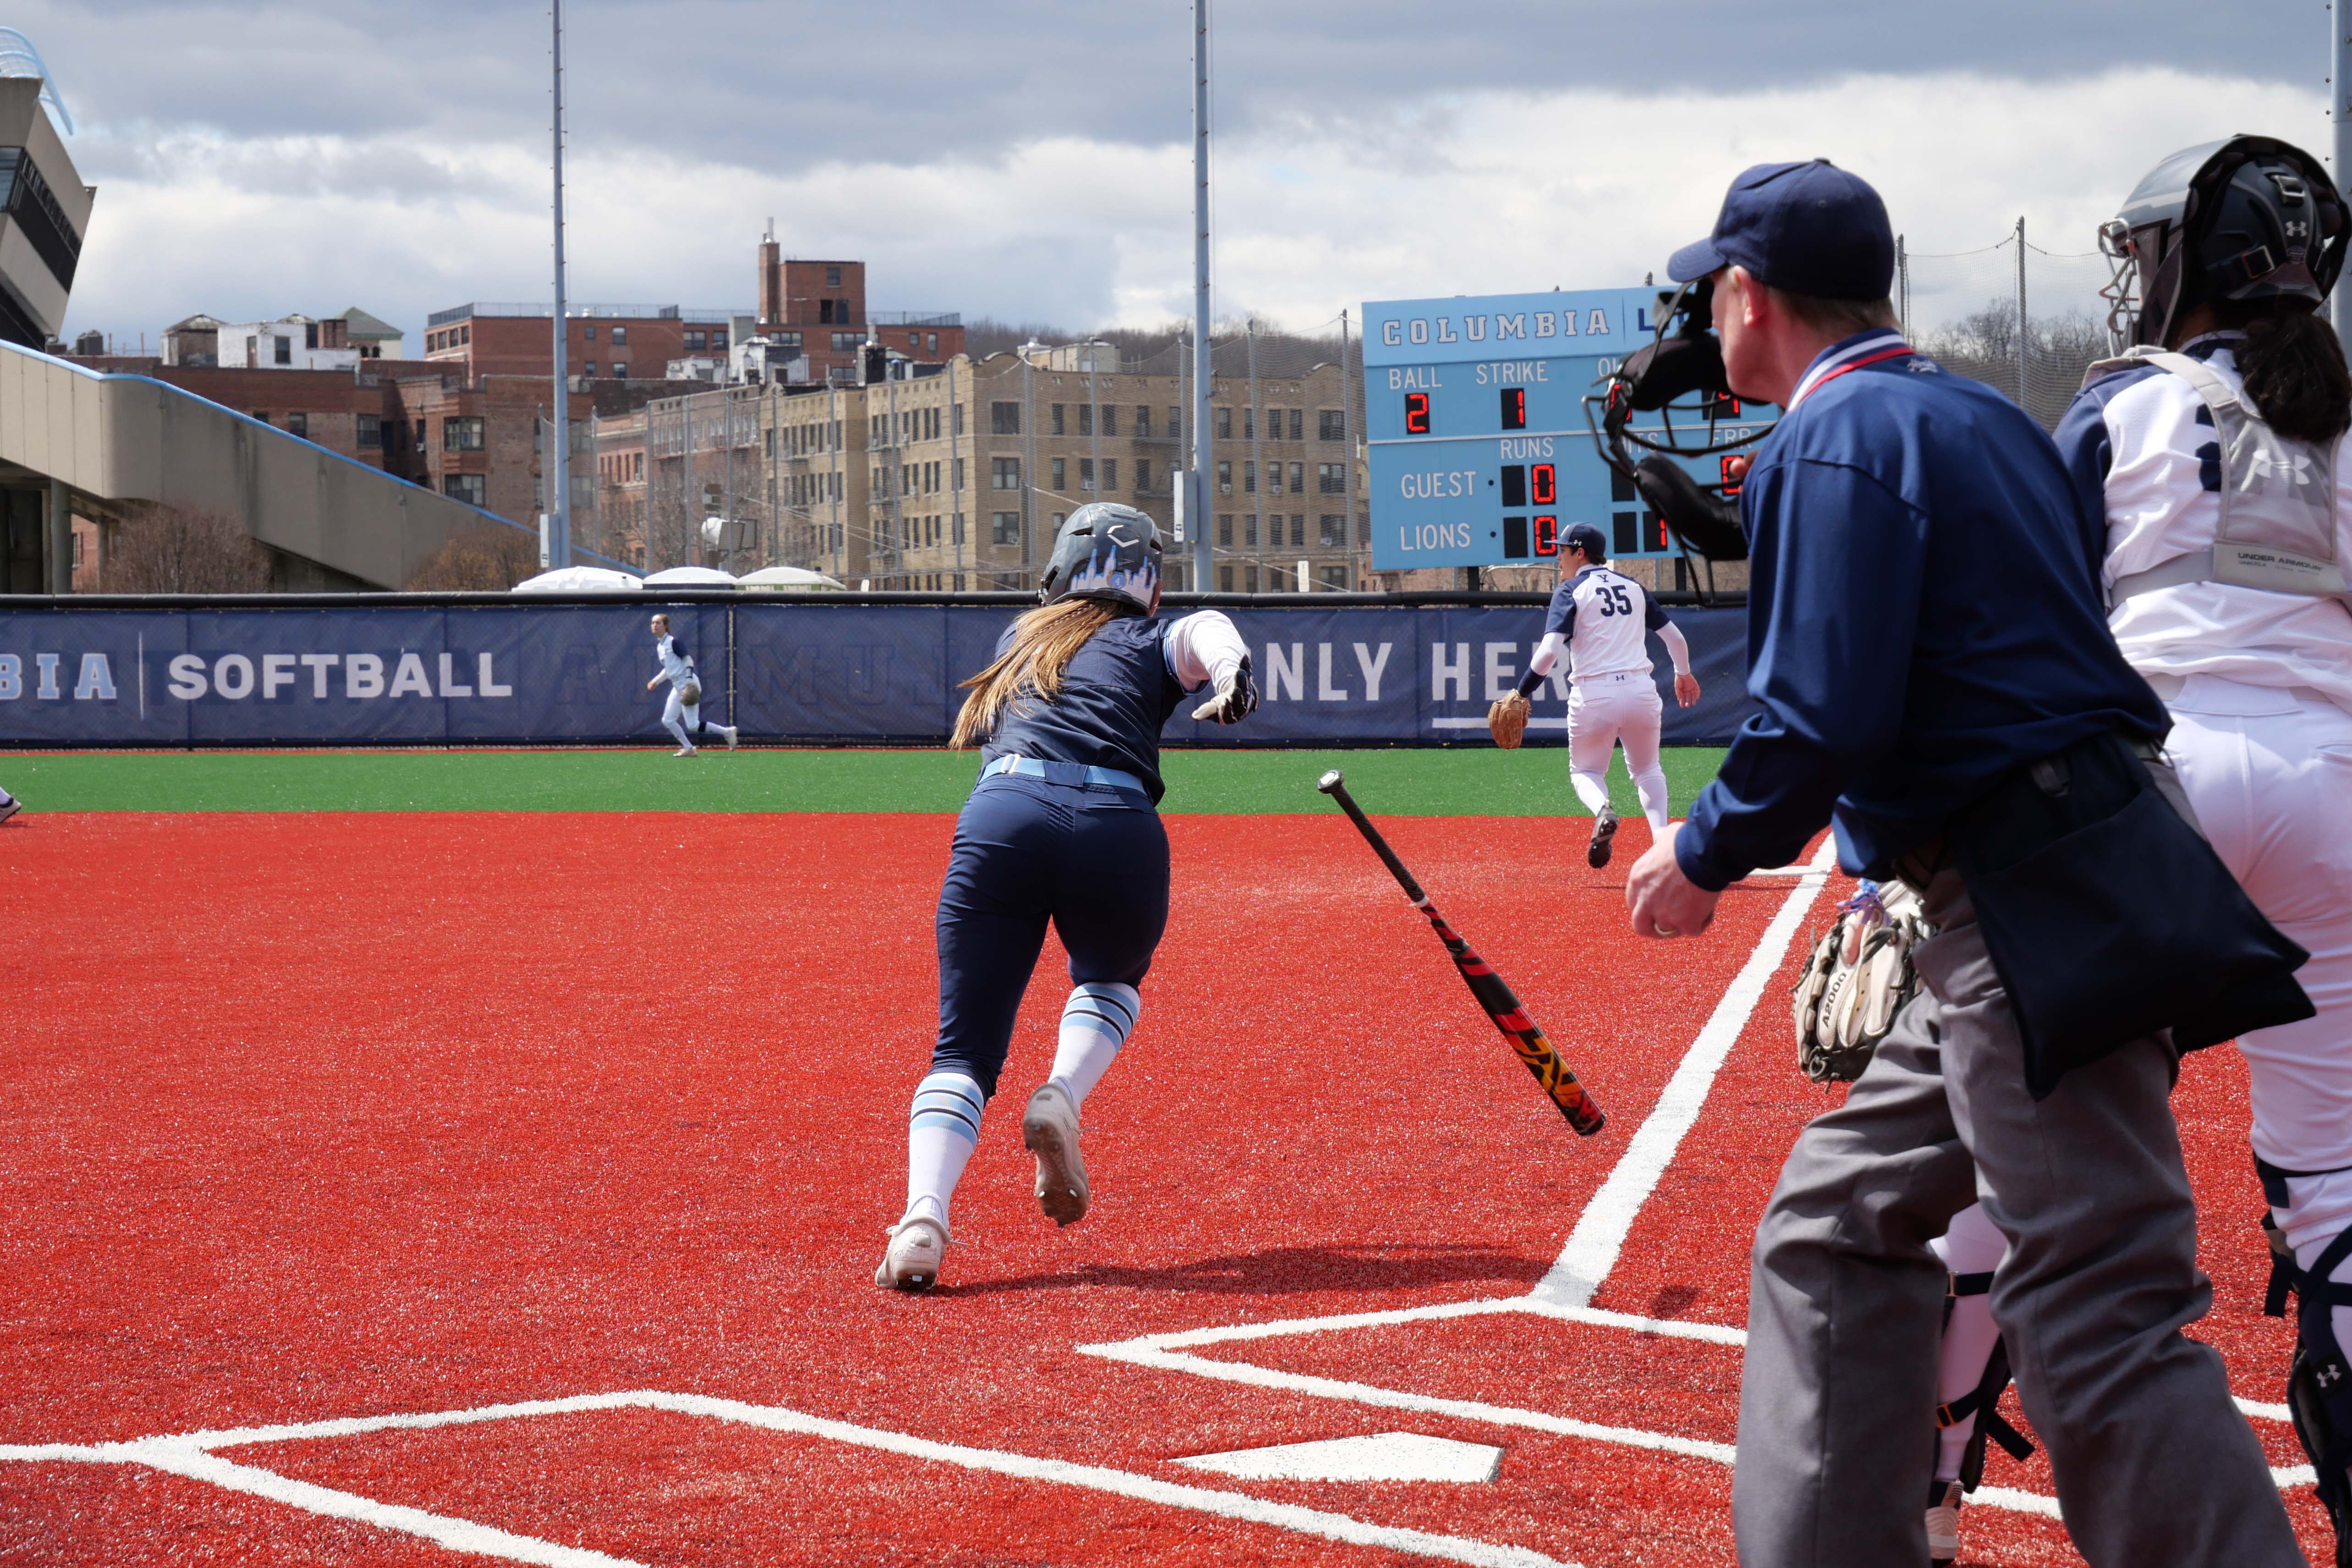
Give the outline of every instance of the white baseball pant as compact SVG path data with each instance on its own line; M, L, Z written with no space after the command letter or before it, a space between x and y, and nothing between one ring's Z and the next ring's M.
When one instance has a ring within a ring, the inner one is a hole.
M1622 742L1629 768L1654 835L1663 831L1668 824L1668 791L1659 759L1663 703L1650 673L1626 670L1572 681L1568 719L1572 788L1587 809L1597 816L1609 801L1606 775L1613 749Z

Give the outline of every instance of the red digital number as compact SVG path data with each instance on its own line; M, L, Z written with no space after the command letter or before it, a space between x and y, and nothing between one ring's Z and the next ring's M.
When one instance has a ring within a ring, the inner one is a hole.
M1430 401L1427 392L1406 392L1404 399L1405 426L1408 434L1426 434L1431 433Z
M1750 462L1746 455L1734 454L1723 455L1720 459L1720 476L1724 493L1727 496L1738 496Z
M1531 466L1529 497L1531 505L1549 506L1556 504L1556 471L1553 464L1538 464Z
M1557 556L1559 548L1557 517L1550 515L1538 515L1533 518L1535 555L1540 557Z
M1501 427L1505 430L1524 430L1527 424L1525 389L1513 387L1502 389L1500 395L1500 413Z

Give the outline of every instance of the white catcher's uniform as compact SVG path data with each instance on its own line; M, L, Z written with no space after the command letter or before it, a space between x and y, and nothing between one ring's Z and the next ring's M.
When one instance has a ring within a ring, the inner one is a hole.
M2265 915L2312 955L2296 977L2318 1011L2309 1021L2247 1033L2238 1044L2250 1067L2253 1149L2261 1159L2284 1170L2337 1173L2286 1181L2290 1200L2273 1212L2305 1265L2352 1220L2352 601L2342 595L2279 591L2212 580L2202 553L2214 549L2221 522L2222 439L2206 401L2182 374L2135 368L2092 388L2122 384L2105 399L2107 550L2103 577L2114 601L2109 620L2124 653L2166 700L2177 721L2165 747L2213 846ZM2336 570L2352 570L2352 439L2314 462L2289 465L2312 527L2303 554L2332 553ZM2183 347L2231 394L2242 389L2228 335L2215 333ZM2248 490L2232 489L2230 534L2247 538ZM2352 1337L2352 1309L2336 1308L2338 1338Z
M1526 696L1556 669L1564 653L1570 664L1569 734L1572 786L1587 809L1598 815L1608 802L1605 777L1612 753L1620 743L1654 833L1663 831L1668 823L1668 793L1659 758L1663 703L1655 685L1645 635L1654 629L1667 647L1678 674L1688 673L1688 643L1641 584L1600 564L1588 565L1556 588L1547 616L1544 634L1518 689Z

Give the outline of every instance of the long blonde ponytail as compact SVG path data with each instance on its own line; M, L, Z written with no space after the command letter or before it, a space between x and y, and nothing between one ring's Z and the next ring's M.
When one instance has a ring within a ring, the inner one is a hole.
M1118 607L1093 600L1072 598L1028 611L1015 620L1013 638L1005 653L977 674L960 685L971 692L957 716L950 739L950 747L961 749L992 734L1007 709L1026 691L1048 702L1058 694L1068 662L1094 633L1121 612Z

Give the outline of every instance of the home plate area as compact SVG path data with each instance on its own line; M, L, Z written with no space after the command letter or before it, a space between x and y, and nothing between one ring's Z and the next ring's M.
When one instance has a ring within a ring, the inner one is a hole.
M1794 1076L1785 999L1796 956L1843 890L1827 855L1732 890L1706 941L1636 944L1622 936L1622 878L1570 863L1550 821L1399 820L1391 837L1465 934L1508 977L1611 1113L1602 1134L1576 1139L1484 1021L1423 925L1341 821L1171 817L1178 904L1136 1041L1085 1110L1097 1210L1066 1231L1036 1216L1014 1111L1051 1048L1061 955L1051 944L964 1188L940 1286L904 1296L869 1283L898 1188L905 1109L932 1023L922 967L944 820L747 819L721 901L663 819L407 820L58 818L0 900L0 919L64 921L44 955L139 952L142 970L38 956L16 1078L0 1087L0 1273L15 1281L0 1349L0 1564L529 1563L554 1568L1457 1563L1487 1565L1726 1563L1748 1239L1791 1136L1829 1102ZM2314 1557L2330 1542L2279 1399L2287 1331L2258 1312L2264 1268L2237 1059L2219 1050L2189 1060L2178 1096L2217 1303L2197 1332L2219 1346ZM1965 1563L2072 1563L2045 1462L1995 1453L1962 1521ZM239 987L205 993L201 931L310 932L254 944ZM646 968L644 944L688 910L705 954L689 986ZM564 932L577 959L551 985L514 930Z

